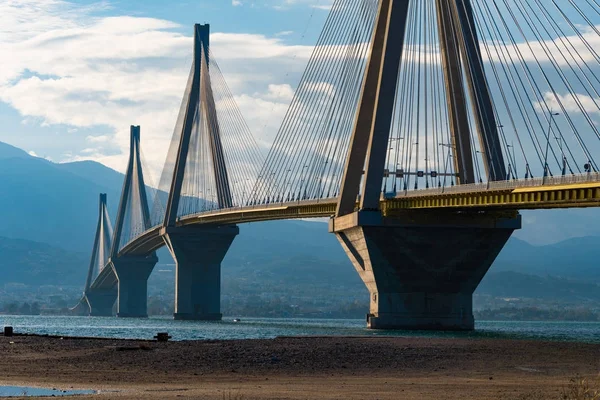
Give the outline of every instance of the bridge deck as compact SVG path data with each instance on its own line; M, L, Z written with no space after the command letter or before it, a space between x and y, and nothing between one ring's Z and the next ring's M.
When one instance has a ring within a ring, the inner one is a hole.
M434 209L438 208L471 209L505 209L509 210L587 207L596 207L600 205L600 177L598 173L589 174L496 182L468 185L460 185L449 188L441 188L412 191L397 195L392 198L387 198L383 205L384 213L390 210L399 209Z
M384 215L392 215L399 210L422 209L442 209L507 210L588 207L600 207L600 174L590 174L497 182L409 191L402 193L388 195L380 201ZM236 224L274 220L330 217L336 212L337 198L330 199L277 203L211 211L188 216L178 220L178 226L208 224ZM147 253L163 245L159 226L145 232L122 248L118 255L134 253Z

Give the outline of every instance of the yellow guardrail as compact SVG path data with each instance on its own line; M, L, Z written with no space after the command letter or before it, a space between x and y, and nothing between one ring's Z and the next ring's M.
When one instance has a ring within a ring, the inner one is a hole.
M510 210L591 207L600 207L600 173L590 173L578 175L497 182L418 190L414 190L381 199L381 209L384 215L391 215L401 210L432 209ZM332 217L336 212L337 198L279 203L209 211L183 217L177 221L180 226L204 224L235 224L271 220ZM136 248L136 243L145 241L151 243L161 234L156 227L142 233L124 247L125 251Z

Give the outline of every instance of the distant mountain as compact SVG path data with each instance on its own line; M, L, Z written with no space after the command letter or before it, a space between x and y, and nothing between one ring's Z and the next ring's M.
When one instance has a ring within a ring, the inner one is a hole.
M54 164L57 168L72 174L76 175L93 183L100 187L104 187L120 191L123 184L124 175L99 163L91 161L78 161L80 162L75 162L59 164Z
M346 256L335 236L329 233L327 224L320 222L315 222L295 220L279 221L259 222L240 225L240 234L235 240L231 250L233 258L239 256L255 258L287 257L301 255L328 260L338 261L342 260L348 261Z
M100 164L90 161L60 164L34 157L15 147L0 142L0 237L28 240L67 250L67 254L85 254L80 267L85 275L97 218L98 194L102 192L108 193L110 214L114 218L122 185L123 175ZM240 225L241 231L224 261L224 273L258 280L268 277L283 284L338 283L350 285L361 284L356 273L334 236L328 233L326 224L322 222L292 221L275 221ZM559 277L600 282L600 252L599 239L592 235L600 235L600 210L552 210L524 213L524 229L511 239L491 269L491 273L511 271L544 277L548 275ZM59 273L67 273L60 257L53 267ZM160 251L161 263L173 263L167 252ZM536 247L528 243L559 242L546 246ZM572 239L578 233L586 233L588 237ZM559 239L570 234L565 241ZM4 282L4 277L0 276L0 282Z
M0 143L0 222L0 236L37 241L75 251L89 251L93 238L97 217L98 197L101 192L108 193L109 207L115 211L121 189L116 186L116 172L96 164L92 166L88 165L55 164L44 159L33 157L13 147ZM104 180L108 185L101 185Z
M476 293L483 294L495 297L516 298L533 298L545 300L577 302L584 301L589 301L600 302L600 285L584 281L575 281L568 279L551 276L539 276L511 271L491 271L484 278L477 290Z
M328 233L326 224L319 222L295 221L270 221L272 222L247 224L240 227L240 235L236 238L223 263L224 277L228 275L237 277L244 276L248 279L272 279L286 285L302 284L309 285L329 285L333 283L340 285L363 285L359 277L334 235Z
M577 208L575 209L528 210L521 211L523 218L523 226L521 230L515 232L514 236L531 244L538 245L544 245L558 243L573 238L592 236L600 236L600 209L596 208Z
M84 285L87 272L83 266L89 262L88 257L81 253L70 252L58 247L36 242L18 239L11 239L0 237L0 284L17 283L31 286L52 285L69 286Z
M573 279L585 280L600 283L600 237L584 237L569 239L552 245L540 246L534 246L513 237L500 254L492 267L492 271L515 271L542 276L551 275Z
M29 154L23 150L10 145L5 143L0 142L0 159L21 158L32 158Z

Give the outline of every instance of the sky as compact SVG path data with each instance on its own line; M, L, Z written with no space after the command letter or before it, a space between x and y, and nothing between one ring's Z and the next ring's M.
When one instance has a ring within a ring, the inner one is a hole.
M264 150L269 148L279 127L322 29L333 0L104 0L0 0L0 140L55 162L94 160L120 171L125 169L128 154L130 125L141 125L142 145L150 185L156 183L169 145L191 63L193 23L211 23L211 49L251 131ZM600 112L600 101L592 98L575 85L576 91L594 125L600 126L596 119ZM593 134L564 88L558 88L558 94L588 137ZM533 48L520 44L526 55L536 53L546 69L550 67L543 49L531 36ZM600 34L584 24L579 28L594 46L600 44ZM599 68L590 52L578 44L581 51L596 72ZM556 122L568 134L569 128L561 115ZM563 9L574 12L571 0L562 0ZM545 100L556 110L554 95ZM538 134L543 142L547 134L545 126ZM596 23L600 15L589 16ZM568 32L569 28L562 20L561 25ZM577 159L582 166L588 159ZM538 71L536 79L544 81ZM540 174L542 162L535 173ZM506 117L501 123L508 126ZM574 75L566 77L573 82ZM551 77L559 83L560 77ZM546 97L550 91L543 89Z
M191 62L193 23L211 23L211 49L251 130L260 142L267 145L274 137L310 55L331 5L331 0L198 0L194 1L124 0L95 1L39 0L0 0L0 140L55 162L94 160L120 171L125 169L129 143L129 125L141 125L143 155L156 177L166 155Z

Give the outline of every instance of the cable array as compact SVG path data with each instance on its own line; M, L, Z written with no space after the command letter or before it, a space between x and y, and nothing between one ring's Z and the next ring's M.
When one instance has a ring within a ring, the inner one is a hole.
M480 62L485 72L487 89L490 93L502 153L504 157L507 179L530 178L598 171L598 165L593 155L600 138L594 115L600 112L600 82L597 77L600 61L593 44L600 42L600 33L588 16L600 17L599 4L592 0L576 3L572 0L553 0L547 3L540 0L475 0L471 2L474 27L467 29L479 42ZM425 0L411 4L406 45L398 85L395 113L382 190L387 193L456 184L455 148L448 130L448 107L441 60L435 0ZM480 113L465 84L463 89L467 96L473 164L477 182L490 181L485 172L484 160L487 150L482 144L476 126L474 113ZM467 1L457 1L457 6L469 13Z
M258 171L263 162L263 157L236 103L233 95L227 85L220 68L212 52L208 51L208 59L204 56L205 52L202 48L200 75L200 88L197 99L190 99L195 70L192 68L165 165L154 201L151 217L152 226L163 223L164 212L182 136L184 121L188 104L197 104L194 115L177 215L179 217L192 215L208 211L242 206L246 203L258 175Z
M475 19L482 37L482 51L487 59L488 80L496 96L495 106L498 123L501 129L506 157L510 160L508 171L512 178L522 177L562 175L576 173L598 171L598 166L592 154L597 147L600 135L592 114L600 112L599 99L600 82L596 76L600 66L600 59L591 42L600 40L600 33L586 15L600 16L599 3L585 0L580 7L573 0L553 0L549 2L514 0L496 0L492 2L478 1L474 9Z
M600 30L593 21L600 19L600 3L596 0L484 0L454 0L452 18L454 47L441 45L441 38L447 43L448 31L441 29L440 0L410 1L405 36L381 189L385 195L404 191L494 180L500 176L509 180L599 171L594 155L599 148L600 131L596 119L600 111L600 56L597 50L600 39ZM331 198L338 196L361 93L379 1L375 0L335 0L312 55L269 153L264 161L212 54L202 57L201 84L177 217L225 208ZM192 68L170 148L153 206L152 225L161 224L177 155L193 78ZM450 110L462 108L465 122L460 133L467 139L468 165L473 171L473 182L460 182L460 168ZM443 51L452 53L460 69L458 86L451 86L449 72L444 67ZM502 170L490 172L493 156ZM482 79L474 78L477 69L484 72ZM474 51L467 50L469 41L476 44ZM483 111L488 103L492 111Z
M337 197L359 98L378 2L374 0L347 1L336 0L284 119L249 200L250 205L266 203Z
M112 244L113 230L111 222L106 205L106 195L101 195L101 201L98 221L93 251L85 287L85 292L89 289L91 285L105 267L109 259Z
M153 183L150 174L143 171L149 171L139 141L133 141L133 147L131 154L130 167L131 179L124 198L125 204L125 208L119 240L119 245L118 250L120 250L128 243L152 227L151 221L150 206L149 202L153 199L157 198L158 192ZM167 193L163 193L161 197L165 197Z
M465 59L465 49L458 46L446 50L456 52L463 70L461 87L465 101L461 103L454 93L447 94L448 80L443 68L437 0L410 1L403 54L398 78L394 111L381 190L387 193L474 182L459 182L455 139L450 128L449 107L463 107L467 117L470 149L475 182L493 181L489 171L490 159L495 151L503 156L504 172L494 175L514 179L598 171L598 166L593 154L598 149L599 129L595 119L600 110L600 57L596 49L600 41L600 31L592 20L600 18L600 6L596 0L552 0L546 3L542 0L456 0L456 10L471 17L465 20L453 18L459 32L458 42L470 39L478 44L478 59ZM336 0L270 152L261 170L249 201L250 205L337 197L359 99L378 2L367 0L358 1ZM490 94L494 119L482 118L482 87ZM470 69L480 66L486 78L469 90ZM499 148L491 148L484 135L496 134Z

